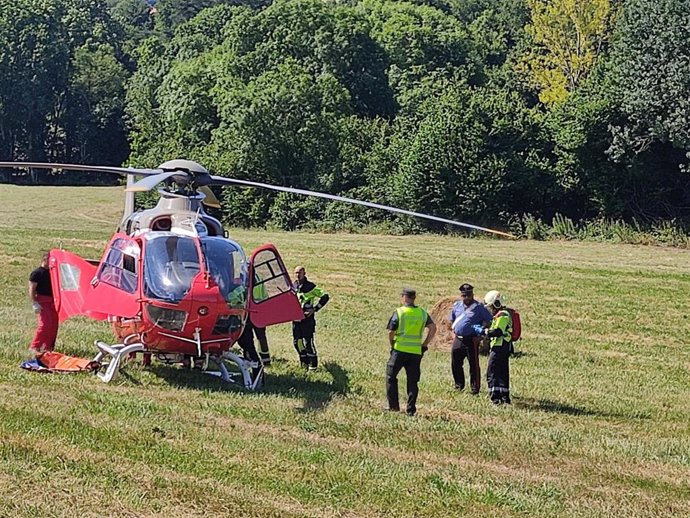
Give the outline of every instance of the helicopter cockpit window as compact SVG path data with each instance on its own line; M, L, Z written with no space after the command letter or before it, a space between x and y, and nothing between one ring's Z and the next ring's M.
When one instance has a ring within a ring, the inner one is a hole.
M253 295L252 293L254 303L258 303L290 290L291 286L289 279L284 272L278 259L274 252L270 250L263 250L254 256L254 271L255 275L254 282Z
M239 245L225 238L209 236L201 238L202 248L208 270L217 285L222 295L230 307L241 308L245 306L247 279L244 253Z
M99 272L97 276L99 281L120 289L128 293L135 293L138 286L137 279L136 266L139 255L139 249L137 245L130 241L125 239L116 239L111 245L106 256L101 265Z
M158 235L146 241L144 261L144 294L149 297L170 302L178 302L190 291L193 280L200 271L199 255L195 239L170 233L162 235Z

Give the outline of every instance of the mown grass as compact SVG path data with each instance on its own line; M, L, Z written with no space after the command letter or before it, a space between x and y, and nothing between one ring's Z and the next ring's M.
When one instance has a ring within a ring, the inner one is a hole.
M0 516L421 516L665 517L690 515L690 350L687 343L690 282L690 252L684 250L590 243L475 240L429 236L406 237L234 231L233 236L249 250L262 242L275 242L289 266L304 263L311 277L331 293L332 301L319 315L318 344L323 366L316 374L299 371L287 325L268 329L274 361L262 392L248 394L198 374L156 364L151 372L130 363L116 382L108 385L89 375L63 376L30 374L19 369L35 325L26 294L26 280L42 249L59 245L92 258L98 258L120 215L121 191L115 188L38 188L1 186L0 191L0 461ZM388 350L384 328L403 284L417 287L420 303L428 307L467 280L480 292L500 288L523 315L524 339L510 367L514 405L495 409L487 401L485 383L480 398L452 392L448 355L432 351L424 358L418 418L384 413L384 373ZM92 356L94 339L111 337L106 326L76 319L61 326L59 348L74 355Z

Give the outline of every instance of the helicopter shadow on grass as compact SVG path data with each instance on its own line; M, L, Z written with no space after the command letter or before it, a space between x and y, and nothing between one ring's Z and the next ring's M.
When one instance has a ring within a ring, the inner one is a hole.
M347 395L350 391L350 382L348 372L335 362L325 362L320 369L328 373L333 380L325 381L321 379L310 379L312 373L308 372L301 376L296 377L294 374L286 373L275 375L268 373L266 384L261 391L265 394L269 394L293 397L299 397L303 399L303 406L295 410L299 412L306 412L323 410L331 402L334 397Z
M335 362L325 362L313 376L323 377L323 371L327 372L333 380L327 381L320 379L310 379L312 372L288 373L273 374L269 369L266 375L265 384L258 392L262 394L286 396L303 399L303 406L297 409L298 412L305 412L322 410L329 404L334 397L348 394L350 390L350 382L348 372ZM164 380L171 386L181 387L211 392L227 392L252 394L238 384L227 383L214 376L207 375L196 369L181 369L175 366L155 364L150 367L150 372Z

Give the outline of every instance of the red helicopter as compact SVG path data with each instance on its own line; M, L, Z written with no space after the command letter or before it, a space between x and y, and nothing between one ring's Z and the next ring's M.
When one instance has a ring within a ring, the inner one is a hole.
M249 313L254 324L261 327L302 319L304 315L282 259L273 244L265 244L254 250L247 259L240 245L228 237L221 223L204 211L203 205L221 208L208 185L227 185L255 187L301 194L362 205L511 237L508 233L388 206L322 193L212 175L197 162L179 159L163 163L156 170L52 163L0 162L0 167L39 168L113 173L127 176L127 194L123 219L108 244L100 261L90 261L61 249L51 250L49 260L55 305L61 322L77 314L110 322L118 343L112 344L96 341L98 352L95 361L109 360L98 374L105 383L115 378L123 358L138 353L152 354L164 363L179 363L190 357L203 362L203 370L229 382L241 375L243 387L255 390L263 380L263 367L233 352L232 347L240 338ZM134 192L152 189L164 182L156 208L134 211ZM236 365L240 373L226 367L226 362ZM216 364L217 371L208 370L209 364ZM135 183L136 176L145 178Z

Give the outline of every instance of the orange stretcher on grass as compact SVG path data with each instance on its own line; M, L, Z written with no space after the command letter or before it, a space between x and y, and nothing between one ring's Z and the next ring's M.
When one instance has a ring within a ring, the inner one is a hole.
M88 359L70 356L54 351L49 351L37 354L36 358L23 362L20 367L27 370L41 372L67 373L84 372L92 372L97 371L100 367L100 363Z

